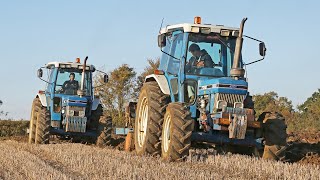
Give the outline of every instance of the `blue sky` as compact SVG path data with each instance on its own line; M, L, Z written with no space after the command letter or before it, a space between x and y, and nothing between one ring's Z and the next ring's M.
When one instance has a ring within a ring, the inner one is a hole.
M1 79L0 98L4 102L0 109L10 112L9 117L29 119L32 100L39 89L43 88L45 84L36 77L36 70L49 61L72 61L77 57L89 56L89 62L108 71L124 63L131 65L139 72L145 67L147 58L155 58L161 55L157 45L157 36L162 18L164 18L164 25L186 22L193 22L193 16L201 16L203 23L219 24L238 27L243 17L248 17L245 27L244 33L265 41L268 50L266 60L247 67L249 83L249 89L253 94L275 91L281 96L285 96L292 100L295 105L304 102L320 85L316 79L320 76L319 47L320 38L319 7L320 3L316 1L226 1L169 1L165 0L161 1L85 1L76 0L36 1L0 1L0 48L1 66L0 75ZM255 59L257 52L257 48L248 47L244 59Z

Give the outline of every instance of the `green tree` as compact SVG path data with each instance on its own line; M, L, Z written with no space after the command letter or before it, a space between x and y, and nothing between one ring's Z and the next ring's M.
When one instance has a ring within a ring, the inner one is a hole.
M313 131L317 132L320 131L320 89L319 89L310 96L304 103L298 106L299 112L298 116L294 122L293 126L292 124L294 130L299 131Z
M287 121L288 121L293 118L294 114L293 106L291 101L286 97L279 97L277 93L273 91L269 92L268 92L261 95L254 95L253 98L255 105L256 116L259 116L262 112L269 111L276 111L281 113L282 114L283 114Z
M113 119L114 124L120 126L124 125L124 104L132 99L134 95L134 88L136 85L135 79L136 73L133 68L128 66L127 64L124 64L119 67L115 69L108 73L109 75L109 82L103 85L96 89L96 93L98 93L105 107L107 115L110 115ZM96 84L102 84L103 80L102 73L96 77Z
M313 93L311 97L307 98L307 100L302 104L298 106L298 109L303 113L308 113L313 114L317 116L319 116L320 114L320 89L317 90L317 91Z

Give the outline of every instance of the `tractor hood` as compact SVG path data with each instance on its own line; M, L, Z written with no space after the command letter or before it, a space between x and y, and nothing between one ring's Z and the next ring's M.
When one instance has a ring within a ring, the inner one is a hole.
M246 81L242 80L237 80L225 77L223 78L211 78L199 79L198 84L198 89L199 95L211 94L218 93L236 94L240 94L244 95L247 94L248 88L248 84Z
M62 105L63 107L68 106L86 107L87 106L87 102L88 102L87 98L83 97L75 96L66 96L62 97Z

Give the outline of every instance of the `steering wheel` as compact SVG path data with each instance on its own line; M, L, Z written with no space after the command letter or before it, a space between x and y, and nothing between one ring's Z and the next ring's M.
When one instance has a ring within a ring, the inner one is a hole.
M65 91L61 88L57 90L56 89L56 93L63 93ZM61 86L62 86L62 85L61 84Z

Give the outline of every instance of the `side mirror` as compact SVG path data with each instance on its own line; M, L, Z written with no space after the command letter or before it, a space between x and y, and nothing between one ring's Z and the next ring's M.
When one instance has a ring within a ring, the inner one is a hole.
M266 54L266 50L267 50L265 46L265 44L266 43L263 42L259 43L259 54L264 57Z
M41 78L42 78L43 74L43 70L42 69L38 69L37 74L38 77Z
M105 74L103 77L104 84L105 83L109 82L108 81L108 75Z
M166 35L165 34L162 34L158 35L158 46L161 48L165 46L166 46Z

